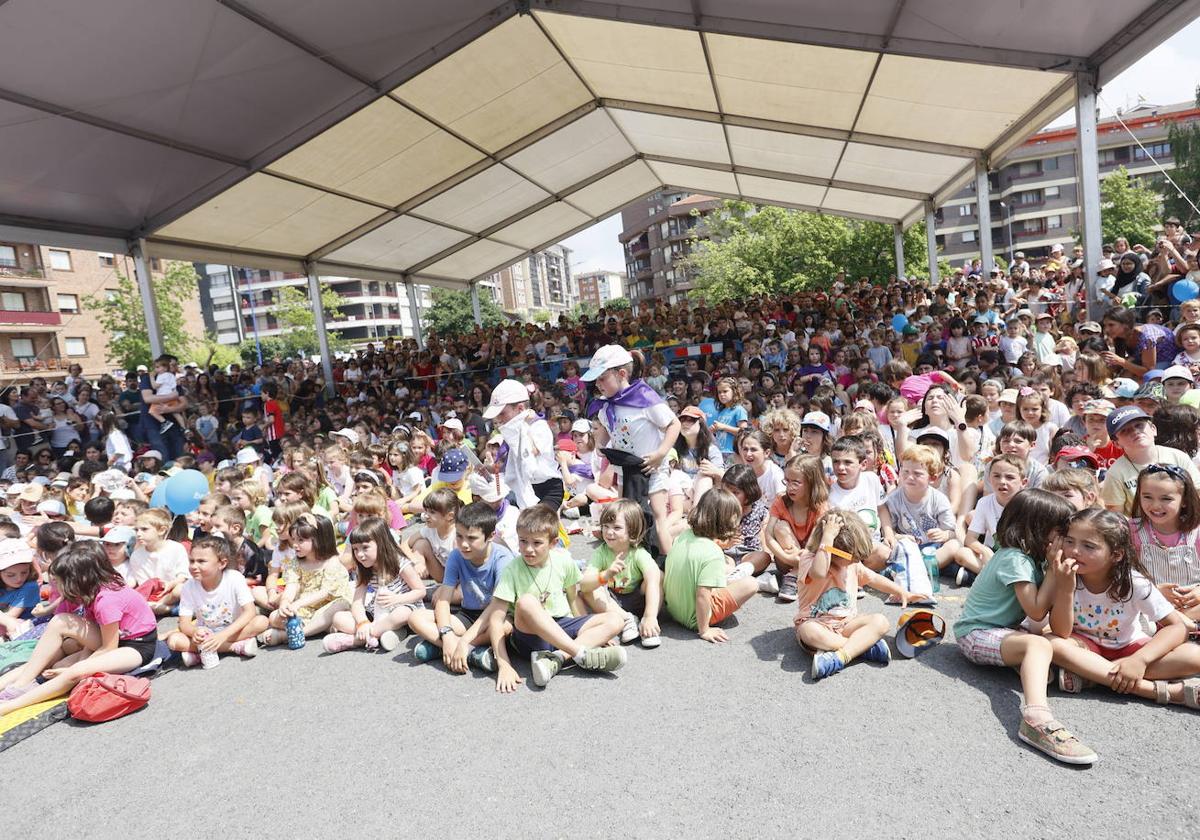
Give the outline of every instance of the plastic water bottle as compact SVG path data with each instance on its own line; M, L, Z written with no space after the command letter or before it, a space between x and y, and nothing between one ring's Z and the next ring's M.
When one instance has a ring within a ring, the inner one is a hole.
M936 592L940 591L940 572L936 556L937 544L925 544L921 546L921 552L930 580L932 592Z
M306 642L302 619L298 616L294 615L287 620L286 625L286 638L288 648L294 650L304 647Z

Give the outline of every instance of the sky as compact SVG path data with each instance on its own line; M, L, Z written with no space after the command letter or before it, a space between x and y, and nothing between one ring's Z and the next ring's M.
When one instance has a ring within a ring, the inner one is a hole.
M1148 102L1161 105L1192 101L1200 78L1200 52L1193 47L1200 39L1200 19L1186 27L1105 86L1101 93L1100 112L1102 117L1111 116L1116 109L1130 110L1137 104L1139 95ZM618 213L563 241L563 245L572 249L572 272L576 274L599 270L624 271L624 256L618 237L622 228L620 214ZM1055 127L1074 124L1074 114L1070 111L1049 123Z

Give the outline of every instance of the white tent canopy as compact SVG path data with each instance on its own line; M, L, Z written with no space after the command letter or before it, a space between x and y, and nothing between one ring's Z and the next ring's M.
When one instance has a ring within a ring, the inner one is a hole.
M1073 103L1081 86L1094 90L1200 12L1200 0L904 0L834 4L809 0L539 0L495 6L495 1L289 0L8 0L0 8L0 235L69 243L68 236L115 251L137 242L158 256L460 287L561 239L662 186L909 225Z

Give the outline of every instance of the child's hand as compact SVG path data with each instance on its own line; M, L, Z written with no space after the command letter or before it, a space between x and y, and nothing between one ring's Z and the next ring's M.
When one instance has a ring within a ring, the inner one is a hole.
M642 638L656 637L660 635L660 626L656 617L650 616L644 616L639 625L639 631Z
M387 608L395 607L400 605L401 596L387 589L378 589L376 595L376 603L381 606Z
M496 691L499 693L513 693L518 685L522 684L523 680L509 662L498 661L498 672L496 684Z
M982 543L971 543L968 547L975 555L981 559L983 559L984 553L984 548Z
M611 563L607 570L608 574L606 576L610 581L625 570L625 553L623 552L617 555L615 560Z
M822 536L821 541L823 545L831 545L836 537L840 532L844 523L840 517L835 515L826 518L822 528Z
M296 609L290 601L288 602L281 602L279 608L278 608L281 615L285 618L293 617L296 613Z
M642 473L646 474L650 474L657 470L662 463L666 453L659 453L655 452L643 459Z
M354 635L356 642L365 646L370 638L371 632L371 627L370 623L364 623L356 626Z
M900 595L900 604L902 609L906 608L910 602L928 602L930 599L930 595L906 591L902 591Z
M944 543L950 539L951 535L948 530L935 528L933 529L929 529L926 533L926 537L928 541L940 544Z
M1136 688L1139 681L1144 678L1147 664L1136 657L1130 656L1115 661L1109 671L1110 685L1113 690L1119 693L1130 693Z
M1200 605L1200 586L1196 585L1191 585L1187 586L1176 586L1174 591L1178 602L1176 607L1181 610L1189 610Z
M222 634L209 631L202 640L196 639L196 645L200 651L217 651L219 647L225 640Z
M719 628L711 627L699 635L701 638L711 643L723 643L728 641L727 634Z
M465 642L446 644L450 638L457 638L451 633L443 637L443 659L445 666L453 673L464 674L468 671L467 658L471 646Z

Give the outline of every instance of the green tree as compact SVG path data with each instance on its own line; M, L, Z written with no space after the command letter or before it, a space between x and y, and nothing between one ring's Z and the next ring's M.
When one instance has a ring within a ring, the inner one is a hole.
M622 296L611 299L604 303L604 308L611 310L630 310L632 307L631 301L626 297Z
M434 287L432 291L432 305L422 316L423 323L431 333L441 336L449 336L473 333L476 329L470 295L467 291L454 291ZM496 327L505 323L505 315L488 294L481 294L479 298L481 319L485 327Z
M552 317L550 311L544 310L537 310L531 313L531 321L538 324L545 324L550 322Z
M1194 122L1185 123L1173 122L1168 129L1168 138L1175 167L1170 174L1176 186L1172 186L1164 177L1156 178L1156 184L1163 197L1163 216L1175 216L1182 220L1187 230L1194 230L1200 223L1200 216L1187 198L1194 200L1200 199L1200 123ZM1200 87L1196 93L1196 103L1200 108Z
M843 220L849 232L849 238L843 251L836 260L850 279L856 280L860 277L866 277L878 282L896 274L894 247L894 235L892 226L877 222L847 219ZM924 224L910 226L904 233L905 276L928 276L928 258Z
M117 272L116 277L116 291L103 297L95 295L84 297L85 308L95 311L97 319L109 337L108 356L111 363L127 370L133 370L139 365L150 365L152 361L148 331L140 294L134 281ZM196 294L197 276L191 262L167 262L163 275L154 278L152 284L162 331L163 346L166 352L179 356L185 355L193 345L193 339L184 331L183 303Z
M1100 186L1102 241L1112 243L1119 237L1125 237L1132 244L1151 244L1155 239L1155 229L1159 221L1160 203L1155 190L1130 177L1123 165L1101 181Z
M223 369L234 363L238 363L243 361L239 346L220 343L212 331L206 333L200 347L196 353L196 361L207 365L212 363Z
M278 336L283 356L294 357L299 355L310 356L318 354L320 349L316 326L316 318L307 291L294 287L282 287L279 291L278 300L274 313L281 332ZM322 309L327 323L340 319L342 297L327 285L322 285L320 289ZM342 338L339 333L327 330L327 338L331 354L349 349L350 343Z

